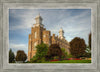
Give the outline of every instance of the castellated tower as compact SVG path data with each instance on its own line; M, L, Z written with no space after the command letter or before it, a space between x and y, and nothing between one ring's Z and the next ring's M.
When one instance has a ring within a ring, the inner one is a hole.
M31 29L31 34L29 34L29 38L28 49L28 61L30 61L30 60L36 53L36 45L41 44L43 42L49 45L50 45L51 41L50 43L50 31L48 31L45 29L43 23L42 25L42 20L43 20L41 16L40 15L36 16L35 21L36 19L36 25L35 23Z
M42 43L42 42L49 45L54 44L60 44L58 45L62 48L66 48L65 49L68 54L70 54L70 46L68 41L66 39L65 41L64 32L61 28L59 31L59 36L56 36L54 33L51 37L51 33L48 29L47 31L45 27L44 29L44 25L42 24L42 20L43 20L41 16L40 17L40 13L39 15L35 17L36 23L32 25L34 26L32 27L31 28L31 34L29 34L28 50L28 61L30 61L31 57L32 59L34 55L35 57L36 51L36 47L37 45Z

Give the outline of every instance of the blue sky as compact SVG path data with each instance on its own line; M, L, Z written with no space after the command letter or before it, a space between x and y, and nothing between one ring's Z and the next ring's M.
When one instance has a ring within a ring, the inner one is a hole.
M51 31L51 34L56 33L54 34L59 35L59 32L58 34L60 27L61 29L61 26L64 31L64 35L66 39L69 43L74 37L79 37L84 39L86 44L88 44L88 36L91 31L91 9L9 9L9 48L13 48L12 49L16 55L16 51L19 50L24 50L27 55L28 49L28 36L31 32L31 27L32 27L34 23L35 25L35 19L34 19L40 12L41 17L43 18L43 22L44 26L46 29Z

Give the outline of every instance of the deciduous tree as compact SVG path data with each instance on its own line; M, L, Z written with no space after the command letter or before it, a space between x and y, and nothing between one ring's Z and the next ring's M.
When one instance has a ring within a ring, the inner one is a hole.
M51 58L55 56L59 56L59 60L60 59L62 55L62 51L58 44L51 44L48 50L47 57L47 58Z
M32 57L34 58L31 58L30 62L33 63L40 63L45 61L45 57L47 54L48 49L48 45L43 43L42 43L36 46L37 51L36 49L36 55Z
M37 49L36 56L37 57L40 59L40 58L45 57L45 56L47 53L48 49L48 45L43 43L41 43L41 44L36 46Z
M86 48L86 45L84 39L78 38L80 37L75 37L70 43L70 50L72 55L77 58L83 56L85 52Z
M16 61L21 61L25 62L25 61L27 58L27 56L23 50L18 50L17 53L16 57Z

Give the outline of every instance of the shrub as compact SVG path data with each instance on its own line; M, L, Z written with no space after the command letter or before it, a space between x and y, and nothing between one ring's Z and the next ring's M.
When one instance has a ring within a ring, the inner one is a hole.
M72 58L73 57L70 53L68 56L67 54L67 58Z

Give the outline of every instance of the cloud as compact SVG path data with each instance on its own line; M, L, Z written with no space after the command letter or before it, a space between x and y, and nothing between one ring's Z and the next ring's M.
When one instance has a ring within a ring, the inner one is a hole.
M23 49L27 47L27 45L25 44L14 44L10 43L9 47L10 45L10 48L20 49Z
M24 50L27 55L28 47L28 45L26 44L20 44L10 43L9 46L9 48L11 48L16 56L17 51L20 50Z
M34 23L35 25L35 19L34 18L37 12L38 14L38 11L30 10L32 11L24 11L20 12L20 10L11 10L10 12L10 16L16 20L17 18L19 22L20 23L16 25L16 22L13 21L12 24L12 26L10 26L10 30L14 30L23 29L27 29L31 28ZM18 11L19 11L19 12L18 13Z
M59 35L59 29L62 27L65 33L64 34L64 35L66 39L66 40L70 41L75 37L80 37L85 39L86 44L88 44L88 35L91 29L91 15L90 10L85 10L81 9L77 11L78 10L73 9L69 10L65 9L32 9L34 10L30 9L13 9L9 11L9 17L10 15L9 20L10 18L9 22L9 26L10 32L9 30L10 36L10 43L9 47L13 49L13 50L16 55L17 50L24 50L26 54L28 51L28 35L31 31L31 28L34 23L35 25L35 20L34 18L38 15L39 11L41 16L42 16L43 20L43 24L44 24L46 29L51 31L51 34L56 33L54 34Z
M70 41L75 37L79 37L84 38L87 44L88 44L88 34L90 33L91 27L91 15L89 15L90 13L90 11L83 11L83 12L77 15L72 16L69 12L69 16L65 18L63 18L57 22L54 26L54 28L52 25L51 29L49 27L49 31L50 29L52 33L54 33L58 35L60 34L58 33L60 28L62 27L65 33L64 34L64 35L68 41Z

